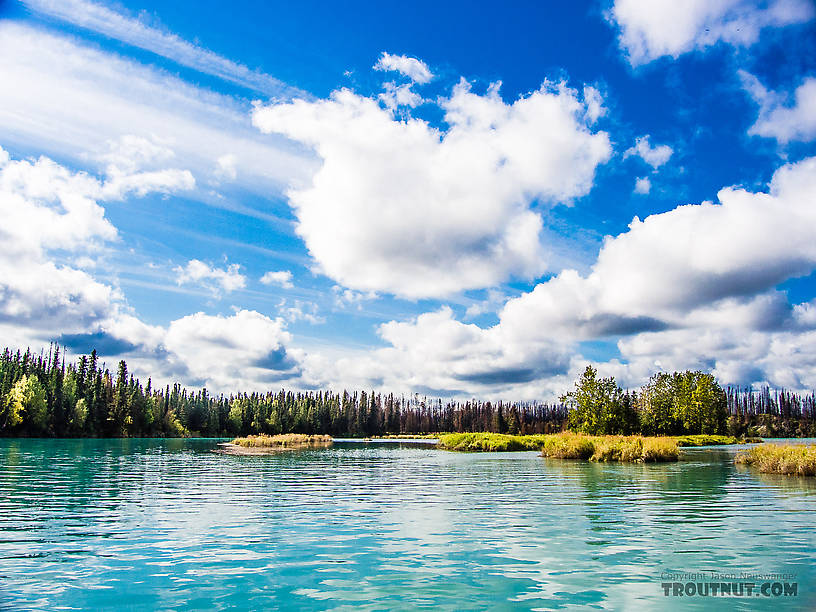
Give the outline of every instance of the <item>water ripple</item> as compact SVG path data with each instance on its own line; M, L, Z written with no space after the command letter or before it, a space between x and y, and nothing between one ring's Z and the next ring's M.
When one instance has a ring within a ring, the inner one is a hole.
M816 488L811 481L762 476L733 467L729 450L692 450L685 461L669 465L603 465L542 459L534 453L480 455L451 453L401 444L339 444L333 449L258 457L237 457L212 454L216 440L0 440L3 470L0 474L0 607L34 610L126 609L131 610L234 609L511 609L718 609L723 601L706 598L665 598L660 575L664 571L795 572L800 591L793 607L816 608L816 546ZM731 599L734 609L777 608L780 601Z

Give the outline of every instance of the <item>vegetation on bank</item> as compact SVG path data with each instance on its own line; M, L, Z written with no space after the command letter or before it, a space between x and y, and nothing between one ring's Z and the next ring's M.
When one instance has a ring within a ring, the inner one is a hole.
M675 437L679 447L693 447L723 445L731 445L748 443L761 442L761 438L738 438L734 436L722 435L712 435L703 434L699 435L693 435L679 436Z
M664 437L622 436L594 436L567 432L558 434L518 436L490 433L447 434L439 438L439 447L448 450L472 452L493 452L534 450L541 451L542 456L565 459L577 459L604 462L657 462L678 461L679 455L677 439Z
M546 457L568 459L581 459L600 462L670 462L679 460L679 451L676 439L664 437L622 436L591 436L566 433L561 435L549 436L542 449L542 456Z
M333 445L332 436L324 435L288 434L280 434L271 436L265 435L253 435L232 439L231 444L247 448L291 448L314 447L327 447Z
M467 452L497 452L541 450L547 435L514 435L485 432L474 433L455 433L440 435L437 447L448 450Z
M5 350L0 355L0 436L79 437L227 437L294 433L331 435L335 437L436 436L432 432L485 432L514 435L551 434L567 429L593 435L642 435L816 436L816 396L768 391L754 392L729 389L724 391L710 375L695 371L656 375L641 390L624 392L612 378L600 379L593 368L588 368L561 403L466 401L431 399L417 395L407 397L363 391L276 391L212 396L206 388L191 392L177 384L155 388L149 378L144 384L130 373L124 360L111 372L94 352L67 364L59 348L53 345L47 354Z
M370 439L391 440L417 440L415 439L428 440L436 439L442 436L447 434L445 433L440 433L436 433L414 434L390 434L375 436L371 436Z
M816 476L816 445L796 444L770 444L766 443L738 453L735 458L735 463L756 467L760 472L802 476Z
M715 445L731 445L762 441L758 439L742 439L731 436L713 435L694 435L670 437L622 436L592 436L567 432L556 434L523 436L482 432L480 433L460 433L438 434L439 447L448 450L468 452L495 452L547 450L548 456L567 458L590 458L599 449L598 458L606 452L610 444L619 442L641 440L647 442L646 449L664 446L664 440L667 447L697 447Z

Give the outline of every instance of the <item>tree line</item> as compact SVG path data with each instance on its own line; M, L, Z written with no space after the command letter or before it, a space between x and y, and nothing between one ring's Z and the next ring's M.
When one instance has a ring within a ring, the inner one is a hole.
M559 398L568 407L568 427L573 430L596 435L613 434L675 435L706 434L748 436L810 437L816 435L816 396L794 394L784 390L771 392L767 387L757 392L750 389L722 388L713 375L701 371L663 372L653 375L645 385L636 391L624 391L613 378L599 378L595 368L588 365L573 389Z
M0 436L110 437L175 437L190 436L223 437L253 434L301 433L359 437L393 434L494 431L527 434L561 431L568 415L563 405L532 402L446 401L413 395L409 397L362 391L332 391L241 393L230 395L212 395L205 389L192 392L177 384L156 388L150 379L144 384L128 372L126 361L120 361L115 374L100 364L96 351L67 365L58 346L52 346L47 353L36 354L5 349L0 357Z
M590 366L559 403L532 402L446 401L413 395L408 397L364 391L285 391L212 395L205 389L191 391L176 384L156 388L149 377L145 384L128 372L127 362L120 361L114 373L101 364L95 351L67 364L59 346L51 346L47 353L5 349L0 356L0 432L1 436L88 437L174 437L193 436L224 437L253 434L302 433L352 437L443 432L490 432L520 434L551 433L570 428L591 433L641 433L652 434L717 433L802 436L816 434L816 398L782 391L722 389L711 375L700 372L657 374L640 391L623 391L612 378L600 379Z

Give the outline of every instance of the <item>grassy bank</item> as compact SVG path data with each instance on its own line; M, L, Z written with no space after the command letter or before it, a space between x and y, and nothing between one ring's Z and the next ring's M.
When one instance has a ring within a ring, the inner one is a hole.
M444 433L433 433L421 434L417 434L389 434L376 436L372 436L366 439L398 440L432 439L436 439L444 435L449 435Z
M761 438L749 438L741 439L733 436L719 435L711 435L704 434L700 435L693 435L679 436L675 437L679 447L694 447L716 445L731 445L757 442L761 442Z
M494 452L540 450L543 446L546 435L516 435L481 432L479 433L455 433L439 435L438 447L449 450L468 452Z
M548 437L542 449L542 455L546 457L573 459L581 459L602 462L669 462L678 460L679 452L677 439L662 437L624 436L589 436L577 434L564 433Z
M735 463L756 467L760 472L804 476L816 476L816 445L794 444L763 444L737 454L735 458Z
M448 450L478 452L488 452L540 450L543 456L547 457L569 459L579 459L604 462L611 461L636 462L656 462L677 461L679 456L677 439L671 438L632 436L591 436L566 432L558 434L518 436L490 433L447 434L439 438L439 447Z
M231 443L244 448L286 448L317 447L332 446L332 437L327 435L284 434L271 436L265 435L253 435L233 439Z

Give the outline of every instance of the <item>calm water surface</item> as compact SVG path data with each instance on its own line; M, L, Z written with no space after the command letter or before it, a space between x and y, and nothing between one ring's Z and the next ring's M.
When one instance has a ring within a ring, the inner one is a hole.
M438 451L425 445L340 443L331 449L252 457L212 454L216 440L0 440L0 608L13 610L358 609L639 609L816 609L816 484L803 479L761 475L732 466L733 448L687 450L684 462L660 465L605 465L542 459L534 453L461 454ZM797 597L716 598L663 596L664 572L712 572L791 573L798 584Z

